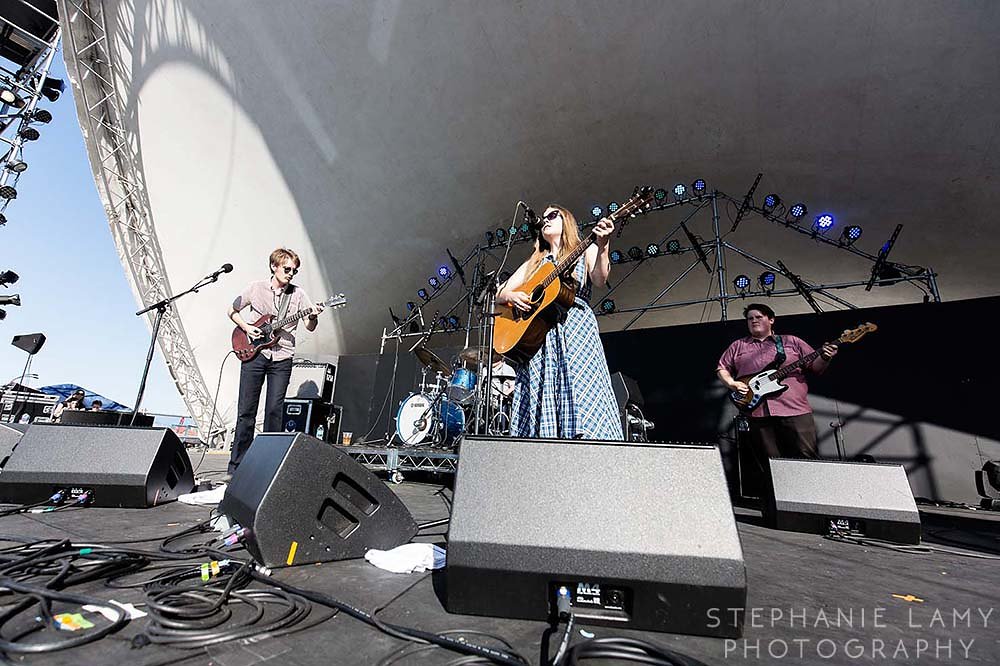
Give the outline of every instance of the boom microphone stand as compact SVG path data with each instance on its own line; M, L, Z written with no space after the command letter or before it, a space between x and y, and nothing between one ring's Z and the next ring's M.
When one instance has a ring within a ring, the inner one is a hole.
M165 298L137 312L136 316L140 316L155 309L157 311L152 328L150 344L136 399L134 400L133 415L129 424L134 426L144 393L153 356L160 326L164 314L169 305L180 298L190 293L195 292L207 285L218 281L220 274L232 271L232 264L225 264L221 269L201 279L191 288L179 294ZM210 429L212 424L208 424Z

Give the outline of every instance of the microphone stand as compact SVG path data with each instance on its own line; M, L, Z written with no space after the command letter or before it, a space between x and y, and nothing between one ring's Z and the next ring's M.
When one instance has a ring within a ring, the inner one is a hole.
M129 425L134 425L136 420L145 390L149 372L162 319L167 307L176 300L190 293L195 292L207 285L218 281L219 277L224 271L218 271L202 279L191 288L179 294L165 298L137 312L135 316L140 316L154 309L157 311L152 328L150 344L137 395L134 402L133 413ZM210 432L213 424L209 423L207 428Z

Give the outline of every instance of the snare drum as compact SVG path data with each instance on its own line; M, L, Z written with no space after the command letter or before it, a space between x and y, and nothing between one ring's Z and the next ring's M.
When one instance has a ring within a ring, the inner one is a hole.
M434 399L423 393L414 393L402 401L396 416L396 434L403 443L409 446L414 446L428 440L433 444L438 442L445 447L451 446L454 442L465 430L465 416L460 406L443 398L432 408Z

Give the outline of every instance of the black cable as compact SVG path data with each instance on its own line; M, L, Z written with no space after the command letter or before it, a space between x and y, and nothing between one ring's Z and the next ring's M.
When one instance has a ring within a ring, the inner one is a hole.
M296 587L282 581L264 576L258 572L251 570L250 575L255 579L263 583L275 586L319 604L339 610L367 624L380 629L386 627L414 638L420 638L462 654L480 656L490 659L495 663L507 664L511 666L524 666L529 662L523 657L514 653L455 640L447 636L400 625L376 622L369 613L324 594Z
M649 664L656 666L706 666L703 662L659 646L649 642L630 638L612 637L591 639L571 647L566 654L566 663L571 666L585 660L598 659L611 659Z
M418 653L439 649L440 646L433 644L415 646L411 644L403 646L378 662L377 666L390 666L414 655ZM439 635L446 636L480 636L492 639L501 645L509 651L513 651L513 646L507 641L501 637L485 632L477 630L470 630L456 629L439 632ZM475 659L481 659L478 657L472 657ZM493 663L488 661L484 663Z
M217 412L217 402L225 365L230 355L235 355L235 350L229 350L225 356L221 364L216 388L213 400L213 409L208 424L208 431L204 449L198 463L194 468L193 473L197 472L204 460L211 443L212 433L214 425L214 417Z

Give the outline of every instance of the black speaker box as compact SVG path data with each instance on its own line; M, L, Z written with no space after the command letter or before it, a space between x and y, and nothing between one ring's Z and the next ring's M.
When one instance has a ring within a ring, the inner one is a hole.
M73 497L90 491L90 505L104 507L149 507L174 500L180 495L190 492L194 484L192 467L186 451L175 434L167 429L88 427L47 424L34 424L23 435L0 475L0 502L26 504L43 501L61 489L69 490Z
M770 508L772 525L780 530L825 534L834 531L853 531L874 538L909 544L919 544L921 532L920 517L903 467L899 465L796 459L771 459L770 464L774 495Z
M400 499L379 479L345 453L313 437L299 433L266 433L256 437L233 477L219 506L219 510L248 531L245 544L252 556L267 567L274 567L362 557L369 548L389 549L408 542L416 533L417 525Z
M743 556L718 449L712 446L635 444L573 440L527 440L466 437L462 443L449 531L445 603L449 612L541 620L554 617L556 592L563 586L569 592L572 611L579 622L644 630L732 637L740 635L743 614L719 610L746 607L746 574Z

